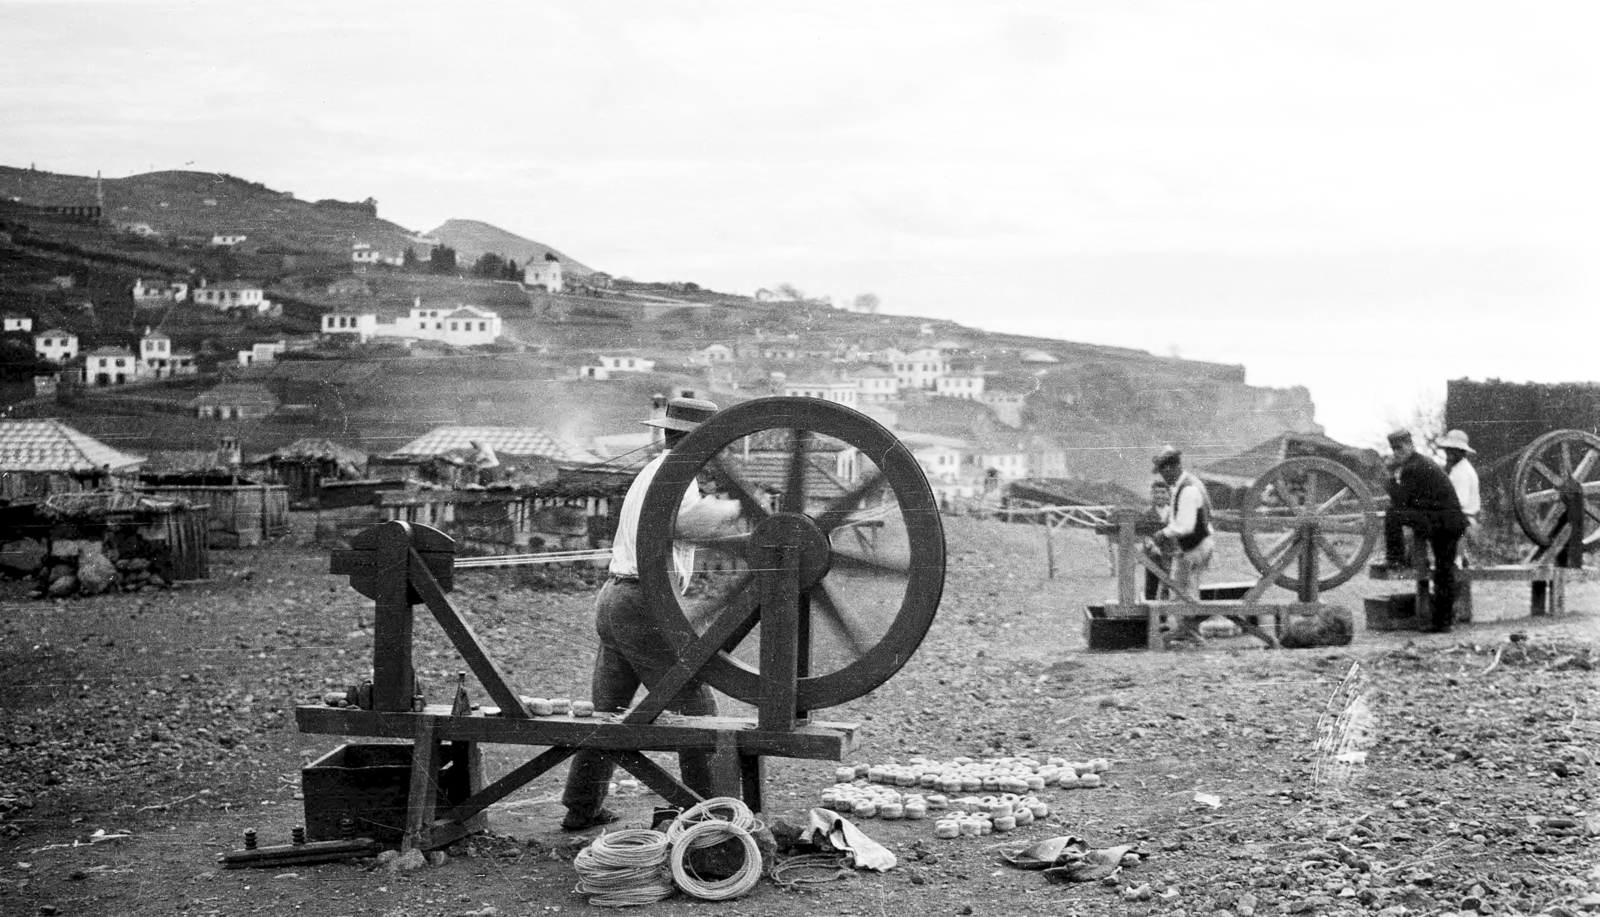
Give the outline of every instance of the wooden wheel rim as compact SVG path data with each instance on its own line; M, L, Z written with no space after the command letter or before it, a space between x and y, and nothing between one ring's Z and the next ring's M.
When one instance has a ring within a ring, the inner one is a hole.
M1585 545L1600 543L1600 437L1580 430L1556 430L1538 437L1524 449L1517 463L1513 480L1513 510L1518 523L1533 542L1540 547L1549 547L1558 520L1563 516L1561 500L1556 488L1564 478L1575 478L1582 487L1587 515Z
M647 491L641 513L638 548L641 585L658 626L680 651L698 637L671 583L670 562L677 508L688 485L724 448L744 436L771 429L802 429L850 444L876 464L885 485L895 494L910 550L907 581L898 613L877 642L858 658L835 671L799 677L796 687L797 708L807 710L836 706L871 692L906 664L932 625L942 593L945 568L945 541L937 503L920 467L904 445L877 421L844 406L815 399L772 397L741 403L718 413L684 438L673 451L673 460L663 463ZM700 672L699 679L733 697L754 704L764 695L760 671L720 650Z
M1258 572L1265 574L1282 555L1271 547L1281 540L1286 530L1268 530L1268 520L1307 518L1330 524L1359 525L1361 540L1354 553L1344 558L1331 558L1325 550L1318 560L1334 562L1331 570L1326 563L1319 563L1318 590L1331 589L1348 581L1360 572L1377 543L1378 533L1374 505L1369 490L1355 473L1340 463L1320 457L1304 456L1288 459L1261 475L1246 492L1240 510L1240 532L1245 553ZM1328 478L1338 487L1311 487L1311 494L1320 497L1294 510L1292 517L1284 507L1267 506L1264 501L1269 486L1285 492L1294 479L1316 480ZM1275 576L1273 582L1286 590L1299 588L1298 563L1293 561ZM1338 513L1333 512L1335 501L1343 501Z

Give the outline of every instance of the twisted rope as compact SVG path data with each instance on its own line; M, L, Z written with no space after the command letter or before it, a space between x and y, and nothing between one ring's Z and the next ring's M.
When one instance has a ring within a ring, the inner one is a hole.
M681 831L671 845L669 858L672 878L679 889L692 896L706 900L726 900L740 896L752 890L761 877L763 865L759 849L749 830L729 821L712 820L695 823ZM685 858L690 850L719 843L730 838L739 838L746 858L739 871L725 879L705 881L692 874L685 865Z
M588 903L596 906L619 907L651 904L672 895L674 888L668 866L669 841L663 833L646 829L624 829L615 832L603 833L578 853L573 862L580 878L575 891L591 896Z
M747 805L737 798L729 797L712 797L690 808L677 817L669 826L666 833L669 841L676 845L682 836L693 827L700 824L713 823L730 824L748 833L757 829L760 824ZM718 839L698 841L694 846L708 846L722 840Z

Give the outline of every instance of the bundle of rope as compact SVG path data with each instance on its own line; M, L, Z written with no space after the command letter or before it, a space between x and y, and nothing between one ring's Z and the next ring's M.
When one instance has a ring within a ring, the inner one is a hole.
M756 885L762 874L762 858L755 840L748 830L730 822L713 820L695 823L681 832L671 845L670 864L672 879L679 889L692 896L706 900L727 900L747 893ZM745 857L743 865L738 871L725 879L706 881L693 874L686 866L685 859L689 852L697 847L713 845L735 837L741 842Z
M591 895L588 902L595 906L618 907L655 903L671 895L674 887L668 866L669 842L666 834L648 829L624 829L602 834L576 855L574 866L580 877L576 889L581 894Z
M748 893L759 881L764 867L761 852L752 832L764 827L741 800L730 797L714 797L695 805L674 819L666 833L671 845L669 860L673 881L687 894L707 900L725 900ZM743 859L738 869L725 878L709 881L696 874L691 867L689 858L693 850L715 846L729 840L737 840L743 852Z

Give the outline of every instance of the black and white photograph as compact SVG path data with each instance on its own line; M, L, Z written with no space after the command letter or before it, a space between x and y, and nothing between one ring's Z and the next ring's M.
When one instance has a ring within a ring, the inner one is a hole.
M1582 1L1045 0L654 0L343 4L288 0L0 0L0 914L515 917L623 909L677 916L954 915L1569 917L1600 915L1600 219L1600 7Z

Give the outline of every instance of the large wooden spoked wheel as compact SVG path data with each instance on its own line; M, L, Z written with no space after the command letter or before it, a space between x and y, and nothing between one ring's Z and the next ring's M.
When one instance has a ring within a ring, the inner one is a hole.
M1540 547L1548 547L1554 539L1566 510L1560 492L1562 485L1582 487L1586 516L1584 544L1591 545L1600 542L1600 437L1579 430L1558 430L1540 436L1525 448L1515 467L1512 492L1514 514L1526 534Z
M1377 543L1378 533L1374 504L1367 487L1353 471L1332 460L1309 456L1291 458L1267 471L1246 491L1241 508L1240 530L1246 555L1262 575L1275 568L1286 553L1300 552L1309 542L1317 554L1317 583L1319 590L1332 589L1357 575ZM1294 590L1299 586L1299 560L1297 556L1275 574L1274 584Z
M934 494L909 450L884 427L855 410L817 399L778 397L752 400L720 412L677 444L646 491L638 539L641 583L658 624L680 653L712 628L730 635L701 671L698 678L735 698L756 704L766 693L759 668L760 598L772 584L772 560L783 547L799 556L800 651L794 699L800 712L833 706L861 697L885 682L909 660L932 624L942 593L945 565L944 535ZM737 501L741 513L736 532L692 540L680 536L677 515L684 493L697 478L709 481L718 498ZM674 547L697 546L699 573L686 591L675 568Z

